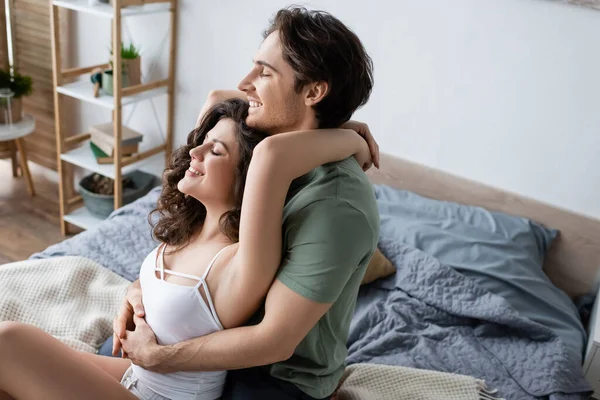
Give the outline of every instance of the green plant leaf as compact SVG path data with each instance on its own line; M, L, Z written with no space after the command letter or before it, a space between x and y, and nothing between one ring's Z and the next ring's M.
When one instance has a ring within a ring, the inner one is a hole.
M140 56L140 49L136 47L133 43L130 43L127 47L122 41L121 44L121 57L124 59L134 59ZM110 50L111 61L112 60L112 56L113 54L112 47Z
M14 97L17 98L30 95L33 91L33 85L31 76L22 75L15 70L11 76L10 72L2 69L0 69L0 88L8 88L14 93Z

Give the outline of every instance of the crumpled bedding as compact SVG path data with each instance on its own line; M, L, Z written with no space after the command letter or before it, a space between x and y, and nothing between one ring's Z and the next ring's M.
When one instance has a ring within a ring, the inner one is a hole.
M348 342L349 350L348 364L363 363L396 365L461 374L484 380L489 387L499 390L495 396L511 399L547 398L552 400L578 399L590 393L591 388L583 377L581 366L572 360L560 339L549 329L521 316L502 298L480 289L473 281L421 251L385 238L380 240L380 248L397 267L397 274L361 288ZM151 237L151 229L147 215L155 206L161 189L157 187L140 199L113 212L110 217L93 229L86 231L31 256L35 259L71 255L89 258L130 281L137 279L142 261L157 244Z
M26 260L3 265L0 269L0 321L16 321L34 325L47 332L76 350L94 353L112 332L113 320L119 309L126 291L130 284L127 280L115 274L93 261L83 257L71 257L67 256L35 260Z
M361 288L348 342L349 349L348 364L367 363L397 365L466 375L484 380L489 387L499 391L495 396L513 399L549 398L553 400L564 399L579 399L590 393L591 388L584 378L582 368L571 356L565 345L553 331L520 315L501 297L482 290L473 281L420 250L389 240L382 239L379 244L382 251L397 267L396 274Z

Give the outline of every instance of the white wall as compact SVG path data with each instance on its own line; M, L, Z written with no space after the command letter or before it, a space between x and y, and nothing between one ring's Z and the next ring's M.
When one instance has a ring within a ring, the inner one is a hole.
M585 214L600 218L600 170L597 166L600 143L600 53L596 40L600 35L600 12L546 0L405 0L370 2L354 0L323 0L304 3L331 12L351 27L363 41L375 64L375 87L370 101L354 118L368 122L383 151ZM177 87L175 131L176 144L182 144L209 89L234 87L251 66L251 60L271 15L289 2L276 0L254 2L229 1L226 8L219 2L180 0L177 69ZM145 28L133 18L129 23L144 40L156 41L161 22L157 19ZM151 114L140 106L131 122L145 127ZM77 27L82 36L90 37L88 24Z

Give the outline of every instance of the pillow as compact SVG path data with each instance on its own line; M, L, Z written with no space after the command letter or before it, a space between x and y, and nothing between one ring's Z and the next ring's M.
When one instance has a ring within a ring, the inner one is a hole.
M380 215L380 237L397 240L422 250L475 281L481 288L505 298L512 307L523 315L553 330L564 341L574 359L581 362L586 335L575 305L565 292L554 286L542 269L544 257L558 232L527 219L481 208L425 198L414 193L381 185L373 185Z
M381 252L378 247L377 248L367 267L365 274L362 281L361 280L361 285L367 284L372 282L377 279L381 278L386 277L396 272L396 268L394 266Z

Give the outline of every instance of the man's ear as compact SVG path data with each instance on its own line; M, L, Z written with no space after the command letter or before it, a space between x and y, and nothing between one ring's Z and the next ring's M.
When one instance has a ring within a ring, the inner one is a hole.
M317 81L319 82L314 82L307 85L306 89L305 100L305 105L309 106L313 106L320 102L328 93L329 88L327 81Z

